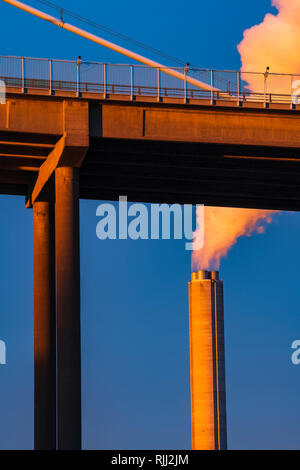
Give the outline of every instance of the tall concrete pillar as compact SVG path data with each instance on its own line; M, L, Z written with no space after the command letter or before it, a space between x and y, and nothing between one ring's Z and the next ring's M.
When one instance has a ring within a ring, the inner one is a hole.
M58 449L69 450L81 449L81 363L80 330L80 265L79 242L79 192L78 169L69 167L56 168L55 175L56 209L56 255L57 277L57 374L58 386L57 390L58 410Z
M199 271L192 274L192 279L189 285L189 298L190 360L191 396L192 440L192 448L196 450L222 450L227 448L226 413L225 374L224 331L223 302L223 282L218 279L218 272Z
M34 447L38 450L56 449L56 310L55 287L55 253L54 220L54 205L50 202L35 202L33 206L33 239L34 271Z

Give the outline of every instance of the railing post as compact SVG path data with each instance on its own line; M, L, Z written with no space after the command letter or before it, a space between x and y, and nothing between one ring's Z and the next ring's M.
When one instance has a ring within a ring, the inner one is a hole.
M23 56L21 59L22 75L22 92L25 93L25 60Z
M291 109L296 109L296 104L298 104L298 100L297 96L295 97L294 98L293 91L293 75L291 75Z
M103 84L104 98L107 98L107 87L106 80L107 82L106 77L107 79L106 74L106 65L104 62L103 67Z
M265 72L264 75L264 107L268 108L267 97L267 81L269 74L269 67L267 67Z
M80 95L80 70L81 56L78 56L77 63L77 88L76 93L78 98Z
M187 75L189 68L189 63L186 63L186 65L184 69L184 78L185 76L184 85L184 102L187 103L188 101L188 90L187 85L188 87L187 80Z
M239 106L241 105L240 96L240 71L238 71L237 74L237 105Z
M160 103L161 99L160 94L160 69L158 66L157 71L157 93L158 91L157 99Z
M214 89L213 91L214 85L214 72L215 71L211 70L211 75L210 79L211 85L211 103L213 106L214 102Z
M130 67L130 74L131 86L130 84L131 88L131 100L134 100L134 69L132 65Z
M53 94L52 85L52 59L50 59L49 62L49 94L51 95Z
M185 78L184 83L184 102L187 103L187 82L186 77L187 73L187 69L185 66L184 73Z

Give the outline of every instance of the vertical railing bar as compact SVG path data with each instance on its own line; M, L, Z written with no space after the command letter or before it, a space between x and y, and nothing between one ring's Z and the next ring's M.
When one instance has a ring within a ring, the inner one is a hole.
M22 78L22 91L24 94L25 90L25 70L24 57L21 58Z
M294 109L296 108L297 101L298 101L296 97L294 100L293 91L293 75L290 76L290 81L291 91L290 89L291 95L291 108Z
M238 71L237 74L237 103L239 107L240 105L240 71Z
M104 84L103 90L104 88L104 98L107 98L107 92L106 85L107 87L106 80L106 63L104 63L103 66L103 76L104 74L103 79L104 83L103 86Z
M130 67L130 76L131 86L130 84L131 88L131 100L135 99L134 98L134 69L132 64Z
M190 101L189 100L188 96L189 92L189 86L187 81L186 83L186 102ZM187 67L187 75L189 70ZM187 66L188 68L188 65Z
M184 78L185 76L184 85L184 102L187 103L187 81L186 77L187 73L187 69L185 66L184 71Z
M159 102L161 100L160 95L160 69L158 66L157 71L157 88L158 94L157 98Z
M52 59L50 59L49 62L49 94L52 95Z
M214 74L213 72L215 71L211 70L211 81L210 79L211 83L211 104L214 104L214 92L213 88L214 84Z
M267 87L267 82L266 73L264 73L264 107L268 106L267 105L266 99Z
M77 88L76 93L78 98L80 95L80 64L81 60L80 55L77 60Z

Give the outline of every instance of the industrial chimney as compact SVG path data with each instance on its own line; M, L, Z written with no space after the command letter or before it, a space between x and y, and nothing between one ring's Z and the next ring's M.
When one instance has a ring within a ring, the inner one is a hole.
M191 398L192 438L192 448L196 450L222 450L227 448L226 411L225 371L224 334L223 299L223 281L219 280L219 271L209 271L201 270L193 273L189 285L189 315Z

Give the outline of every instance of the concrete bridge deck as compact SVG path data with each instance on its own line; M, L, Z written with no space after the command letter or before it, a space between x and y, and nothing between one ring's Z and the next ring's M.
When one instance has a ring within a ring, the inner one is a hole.
M151 97L132 100L128 97L114 95L105 99L96 95L76 97L68 92L63 96L55 96L30 90L23 93L8 89L6 104L0 105L0 193L26 196L30 204L31 191L47 158L58 145L63 136L75 141L69 145L69 163L79 167L80 197L94 199L117 199L120 194L127 194L130 200L193 203L224 206L298 210L300 206L299 170L300 146L300 112L287 105L276 104L266 109L262 103L249 103L241 107L229 101L221 101L214 105L207 101L185 104L173 98L159 103ZM84 157L73 161L72 152L77 147L84 147ZM47 180L51 185L51 174Z

